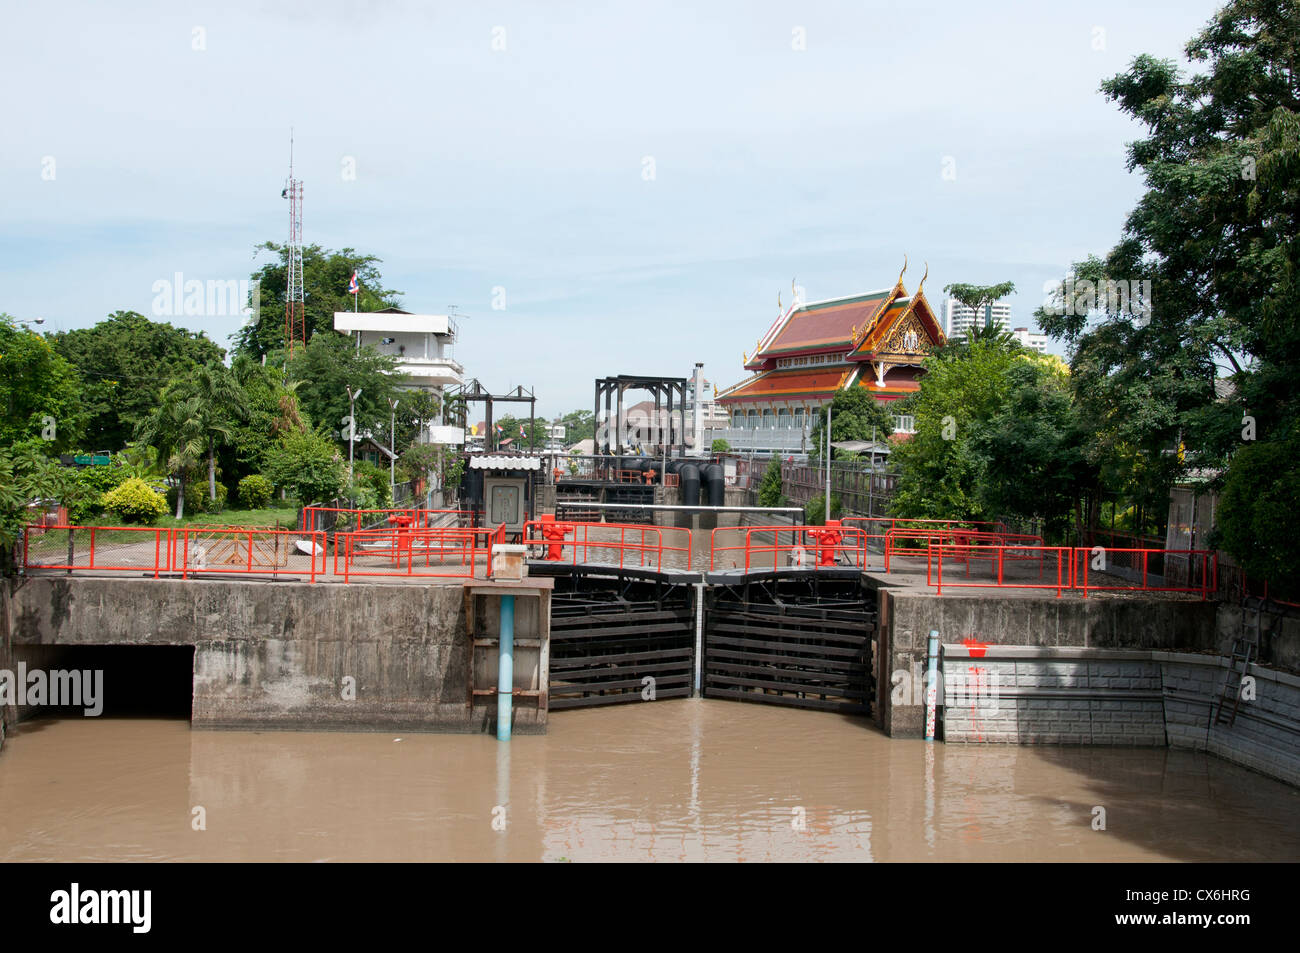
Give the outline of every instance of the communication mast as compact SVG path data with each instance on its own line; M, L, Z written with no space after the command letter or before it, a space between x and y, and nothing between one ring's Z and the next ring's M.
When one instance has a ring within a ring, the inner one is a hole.
M303 282L302 222L303 185L301 181L293 177L293 140L291 131L289 176L281 197L288 199L290 204L289 237L287 247L287 273L285 307L285 337L288 354L291 359L296 346L305 346L306 340L305 313L305 300Z

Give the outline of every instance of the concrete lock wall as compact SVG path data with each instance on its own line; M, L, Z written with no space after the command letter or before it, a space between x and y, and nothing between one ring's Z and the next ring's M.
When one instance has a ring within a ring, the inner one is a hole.
M1158 599L1093 599L1085 600L1006 596L936 596L931 593L909 593L883 587L879 589L879 619L875 657L877 685L876 721L888 735L922 737L924 725L924 670L928 632L937 629L943 643L958 644L967 639L994 645L1120 649L1180 649L1193 652L1214 651L1219 643L1214 604Z
M13 581L7 592L11 660L42 665L52 646L107 645L194 645L192 722L196 726L312 729L490 731L495 721L496 699L469 706L470 659L461 585L381 585L345 586L212 580L192 581L115 578L32 577ZM513 730L524 733L545 731L546 708L518 705ZM537 653L516 660L516 684L526 686L538 682ZM516 625L518 638L547 638L548 631L537 632L538 614L524 612Z
M983 650L960 644L943 646L943 740L952 743L1078 744L1171 746L1206 751L1292 784L1300 784L1300 677L1252 665L1247 673L1255 680L1231 724L1214 722L1220 697L1229 677L1229 660L1219 655L1158 651L992 646Z

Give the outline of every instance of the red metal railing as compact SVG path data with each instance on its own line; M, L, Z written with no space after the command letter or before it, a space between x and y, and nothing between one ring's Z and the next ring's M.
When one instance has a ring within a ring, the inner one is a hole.
M1072 551L1069 547L1050 547L1038 545L990 545L974 547L966 544L953 546L939 542L927 551L927 585L936 585L938 595L942 593L944 585L944 556L955 556L967 566L964 578L969 579L969 567L973 549L980 550L975 555L991 560L990 573L996 572L995 580L953 581L951 576L946 584L950 587L986 588L990 587L1009 588L1055 589L1058 598L1074 585ZM1039 569L1037 582L1020 579L1007 579L1006 572L1009 552L1012 561L1037 560ZM1045 567L1053 557L1056 564L1056 578L1054 582L1042 582Z
M884 570L889 573L892 560L897 557L928 558L928 552L936 543L951 546L954 552L965 552L968 558L979 554L979 550L999 545L1020 548L1044 545L1041 537L1000 531L988 531L963 528L923 528L901 527L886 531L884 547Z
M857 567L863 566L866 540L862 530L845 526L782 526L718 527L711 532L710 571L721 568L742 568L742 553L744 569L767 568L769 561L773 569L789 566L812 568L846 564ZM718 541L720 533L737 537L737 542L730 544ZM737 554L728 567L722 564L729 552Z
M355 509L336 507L311 506L303 508L301 521L303 531L330 531L341 521L346 527L337 531L353 531L361 528L364 523L396 522L403 519L410 527L431 528L441 525L452 525L463 526L472 524L473 510L415 508ZM328 520L325 514L335 514L334 520Z
M163 528L54 525L50 526L29 527L23 536L23 569L52 569L65 570L70 573L76 570L152 572L156 579L160 573L172 571L172 530Z
M214 574L280 575L300 568L302 559L306 557L309 582L314 583L318 574L326 571L326 534L322 532L306 532L249 528L221 528L187 527L170 531L173 549L172 564L184 580L191 575ZM307 551L303 552L297 545L300 541L307 543ZM297 564L291 569L290 558Z
M201 527L167 528L63 525L24 533L23 562L24 571L45 569L96 572L132 571L152 574L155 579L162 574L179 573L182 579L201 574L281 575L290 572L306 572L314 583L316 575L325 571L325 534L257 528ZM308 543L308 552L298 548L297 542Z
M334 539L334 575L346 583L353 577L386 577L399 576L473 578L479 559L489 558L493 543L504 541L504 525L495 529L483 527L451 527L417 528L394 526L382 528L336 533Z
M530 521L524 525L523 542L533 548L533 558L572 563L596 563L627 568L634 566L658 570L665 568L665 555L681 554L676 559L684 564L678 568L690 569L692 557L692 535L689 529L674 527L661 527L639 524L565 521Z
M1217 588L1217 552L1205 550L1092 549L1084 547L1054 547L1030 545L953 545L937 542L930 546L927 555L927 585L934 585L940 595L945 587L1055 589L1058 599L1065 591L1076 590L1086 599L1090 591L1173 592L1200 594L1203 601ZM1114 577L1106 568L1096 569L1092 563L1099 555L1105 559L1115 552L1134 554L1144 564L1140 577L1121 584L1104 581ZM1190 565L1187 584L1170 584L1163 577L1149 573L1146 564L1153 557L1175 557L1187 559ZM1008 573L1010 565L1035 560L1038 566L1037 581L1016 573ZM970 564L973 558L990 560L989 578L971 580ZM950 575L945 579L945 560L962 562L967 569L959 582ZM1044 580L1045 569L1055 561L1055 581ZM1091 574L1099 571L1109 573L1100 583Z

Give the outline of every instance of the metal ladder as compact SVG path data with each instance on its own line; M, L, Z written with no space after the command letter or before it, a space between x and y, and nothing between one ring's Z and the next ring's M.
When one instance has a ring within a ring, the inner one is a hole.
M1248 672L1252 659L1257 656L1261 631L1261 601L1245 600L1242 606L1242 635L1234 639L1231 659L1212 724L1230 727L1234 725L1240 701L1242 683Z

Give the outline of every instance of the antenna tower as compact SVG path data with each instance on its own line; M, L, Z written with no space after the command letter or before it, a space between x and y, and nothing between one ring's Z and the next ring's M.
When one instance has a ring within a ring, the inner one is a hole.
M281 197L287 198L290 204L289 233L287 248L288 271L286 284L285 329L286 347L291 359L296 345L305 347L306 339L305 314L305 300L303 282L302 223L303 187L302 182L293 176L293 140L291 131L289 176Z

